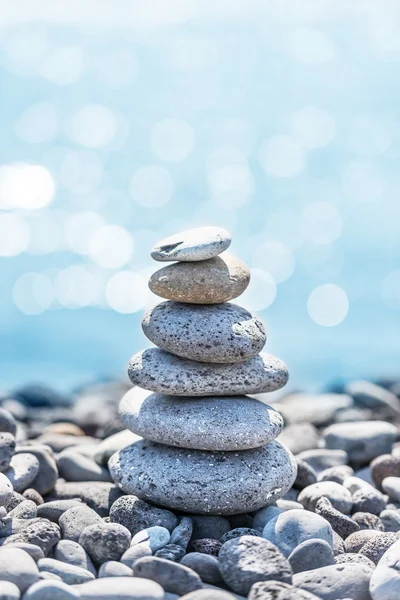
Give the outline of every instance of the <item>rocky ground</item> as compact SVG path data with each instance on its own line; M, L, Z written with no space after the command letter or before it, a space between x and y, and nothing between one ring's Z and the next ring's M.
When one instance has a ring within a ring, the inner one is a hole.
M138 438L124 427L118 416L118 402L127 388L118 382L103 382L83 388L68 398L44 387L31 386L3 395L0 399L0 600L46 600L93 599L170 600L181 597L187 600L230 600L247 597L251 600L394 600L400 598L400 383L395 381L368 382L359 380L320 395L288 394L274 407L280 410L286 425L278 438L296 457L298 472L296 481L285 497L252 513L227 516L184 514L153 506L133 495L125 495L111 479L108 462L112 454ZM238 476L246 478L246 464Z

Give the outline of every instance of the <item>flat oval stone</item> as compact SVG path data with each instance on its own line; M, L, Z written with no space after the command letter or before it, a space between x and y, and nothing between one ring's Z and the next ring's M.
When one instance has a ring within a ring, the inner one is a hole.
M149 440L171 446L204 450L225 451L232 451L256 448L268 443L277 437L283 428L283 420L279 413L267 405L246 396L203 397L199 398L169 396L160 394L152 394L146 398L140 398L130 389L120 403L120 418L125 425L135 433Z
M211 226L191 229L165 238L159 242L152 248L151 253L152 258L157 261L200 261L209 259L219 255L228 248L231 242L231 236L225 229L218 227Z
M176 355L201 362L230 363L242 362L251 358L258 354L264 346L266 341L266 331L264 325L257 317L238 305L228 303L205 306L175 302L163 302L146 312L142 320L142 328L148 339L161 349Z
M128 373L132 383L150 391L180 396L215 396L252 394L277 390L284 386L288 379L288 371L286 365L279 359L271 355L263 353L242 363L230 364L207 363L189 360L181 358L157 348L151 348L140 352L133 356L128 367Z
M148 283L152 292L163 298L187 303L200 304L211 304L229 301L241 295L247 287L250 281L250 270L241 260L226 252L220 256L205 261L191 262L184 262L166 266L153 274Z
M108 463L113 480L128 494L133 494L154 504L181 511L202 514L226 515L255 511L282 496L291 488L296 476L296 464L294 458L288 450L278 442L274 441L259 448L237 452L212 452L175 448L159 444L143 439L113 455Z

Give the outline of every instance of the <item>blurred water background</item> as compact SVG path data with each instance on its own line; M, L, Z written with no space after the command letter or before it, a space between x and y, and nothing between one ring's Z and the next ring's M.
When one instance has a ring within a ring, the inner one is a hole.
M233 234L232 250L252 268L252 283L239 303L261 314L269 330L268 350L283 358L290 368L292 389L342 379L400 374L400 217L399 184L400 131L399 116L400 6L399 1L345 0L0 0L1 95L0 194L0 365L2 388L40 380L64 390L97 377L123 375L129 356L149 344L139 329L142 310L158 300L147 291L148 274L163 265L152 262L148 250L161 237L204 223L224 226Z

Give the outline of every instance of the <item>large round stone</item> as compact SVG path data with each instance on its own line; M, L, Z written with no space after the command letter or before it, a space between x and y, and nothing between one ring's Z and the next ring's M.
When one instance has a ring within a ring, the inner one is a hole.
M170 396L159 394L152 394L146 398L139 397L132 389L123 398L120 404L120 419L130 430L146 439L172 446L204 450L225 451L232 451L256 448L268 443L277 437L283 428L283 420L280 414L272 408L252 398L244 396L222 397L204 397L198 398Z
M164 239L159 242L152 248L151 253L152 258L157 261L200 261L212 258L220 254L229 247L231 240L230 234L223 228L213 226L196 228L175 234Z
M114 454L109 461L110 472L114 480L128 494L133 494L154 504L181 511L217 515L243 513L257 510L285 494L291 488L296 476L296 464L294 458L288 450L278 442L274 441L267 445L256 449L233 452L213 452L175 448L142 440Z
M155 272L149 280L149 287L154 293L163 298L182 302L198 304L210 304L226 302L240 296L248 286L250 279L250 271L244 263L235 257L226 252L220 256L205 261L193 262L185 262L169 265Z
M207 363L196 361L187 360L157 348L151 348L140 352L133 356L128 367L128 373L132 383L150 391L180 396L214 396L252 394L277 390L284 386L288 379L288 371L285 364L279 358L263 353L242 363L230 364Z
M175 302L163 302L146 312L142 320L142 327L147 338L160 348L182 357L203 362L228 363L241 362L251 358L260 352L266 343L266 332L263 323L256 317L240 306L228 303L205 306Z

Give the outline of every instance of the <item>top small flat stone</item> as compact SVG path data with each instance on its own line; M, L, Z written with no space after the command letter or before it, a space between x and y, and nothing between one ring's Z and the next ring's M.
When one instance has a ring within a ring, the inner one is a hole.
M154 260L162 262L175 261L200 261L209 259L218 256L230 246L231 240L230 234L222 228L216 227L201 227L188 230L171 236L164 239L159 242L152 248L151 255Z

